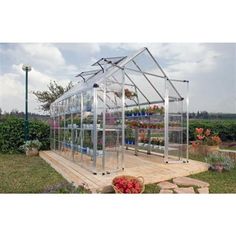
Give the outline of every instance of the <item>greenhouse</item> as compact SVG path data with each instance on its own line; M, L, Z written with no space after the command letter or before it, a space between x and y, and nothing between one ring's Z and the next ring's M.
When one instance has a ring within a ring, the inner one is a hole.
M108 174L112 172L123 170L126 166L126 152L132 153L136 159L139 154L145 154L147 159L151 156L162 159L163 163L169 163L188 162L188 80L169 79L148 48L143 48L131 56L102 58L92 65L92 70L79 73L76 77L80 80L75 86L51 104L50 110L51 114L51 149L63 157L72 161L95 174Z

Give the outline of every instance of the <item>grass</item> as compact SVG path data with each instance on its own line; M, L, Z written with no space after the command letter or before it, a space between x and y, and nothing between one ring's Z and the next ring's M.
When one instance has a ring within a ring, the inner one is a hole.
M229 171L224 171L221 173L216 172L212 171L208 171L197 174L196 174L189 176L189 177L204 181L209 183L210 185L209 189L210 193L236 193L236 166L235 168ZM149 184L145 186L145 192L143 193L159 193L160 191L156 183L154 184ZM204 157L200 155L191 155L190 158L191 159L199 161L205 162L205 157Z
M44 160L39 157L26 157L25 155L17 154L14 155L0 154L0 193L89 193L83 187L75 188L72 184L68 182L48 164ZM205 181L210 184L210 193L236 193L236 167L228 172L219 173L211 171L209 171L193 175L190 176L190 177ZM160 193L160 188L155 184L146 184L144 193ZM204 157L197 155L191 155L190 159L201 161L205 161Z
M157 186L157 184L147 184L146 186L145 184L145 189L144 193L159 193L160 192L160 188L161 187Z
M209 189L210 193L236 193L236 168L233 169L229 171L225 171L221 173L219 173L212 171L203 172L201 173L189 176L190 177L204 181L208 182L210 185Z
M223 147L219 149L226 150L231 150L236 151L236 147Z
M27 157L22 154L16 154L12 155L6 154L0 154L0 193L43 193L47 192L54 193L70 193L68 192L77 193L82 193L87 192L83 187L75 188L72 184L68 182L48 164L44 160L39 157Z
M235 166L232 170L228 171L224 171L221 173L216 172L212 171L208 171L197 174L196 174L189 176L189 177L201 180L209 183L210 185L209 189L210 193L236 193L236 168ZM200 155L190 155L190 159L205 162L205 157Z

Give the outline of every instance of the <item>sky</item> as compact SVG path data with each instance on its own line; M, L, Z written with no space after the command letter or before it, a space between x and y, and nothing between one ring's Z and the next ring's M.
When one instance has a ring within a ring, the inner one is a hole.
M148 47L151 52L162 67L169 78L172 79L190 80L190 112L204 111L215 112L236 113L236 44L230 43L55 43L0 43L0 108L4 111L10 112L13 108L24 112L25 92L25 74L22 70L22 64L31 64L32 70L29 74L29 112L42 113L40 109L40 104L32 93L37 90L41 91L46 90L50 81L56 81L60 84L65 85L71 80L74 84L80 80L74 76L80 72L89 70L92 63L103 57L122 56L131 55L136 51L143 47Z

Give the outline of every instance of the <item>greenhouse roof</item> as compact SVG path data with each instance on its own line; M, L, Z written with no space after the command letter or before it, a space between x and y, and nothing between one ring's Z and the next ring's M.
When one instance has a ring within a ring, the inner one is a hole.
M170 80L167 76L154 57L148 49L149 48L142 48L134 54L128 57L127 56L121 57L109 57L100 59L91 66L95 67L96 66L100 68L87 71L82 72L75 76L82 78L82 80L56 100L53 104L61 101L79 93L83 91L88 90L93 88L94 84L103 84L106 80L111 78L111 82L118 82L122 83L116 75L123 71L125 78L125 85L129 86L137 92L139 97L139 101L134 101L130 101L130 104L126 104L126 106L131 106L137 104L137 102L141 105L159 103L163 103L165 99L165 94L166 82L168 85L170 92L169 96L174 100L181 100L183 99L179 92L176 88L173 83L178 82L189 82L185 80L184 81Z

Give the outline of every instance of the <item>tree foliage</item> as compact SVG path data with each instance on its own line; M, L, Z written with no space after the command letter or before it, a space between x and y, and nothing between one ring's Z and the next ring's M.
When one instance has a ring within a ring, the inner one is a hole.
M48 86L48 90L46 91L34 91L33 93L37 98L40 103L44 103L41 106L44 111L49 111L51 103L52 103L58 98L66 92L73 87L73 83L71 82L65 87L64 87L60 85L55 81L51 81L49 85Z

